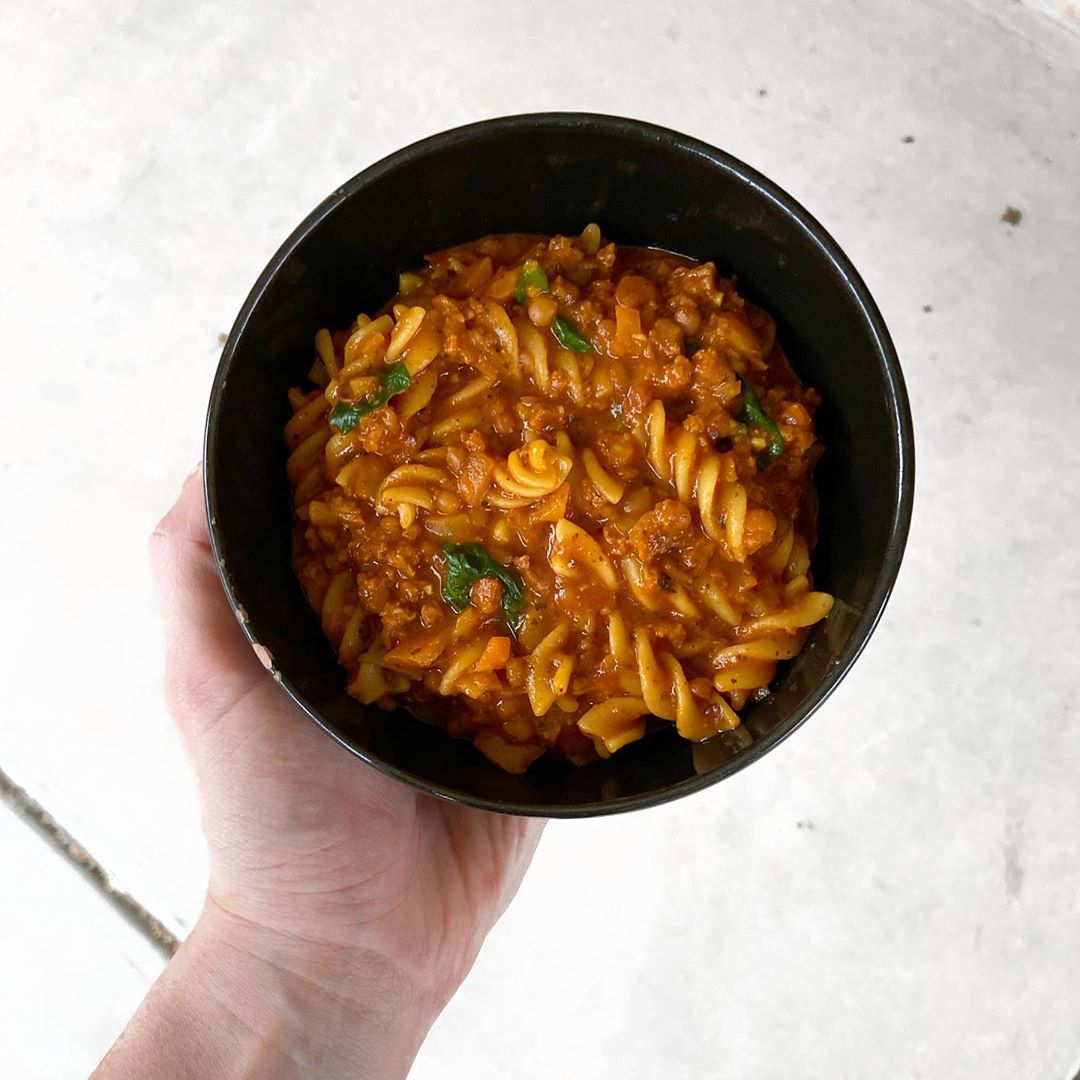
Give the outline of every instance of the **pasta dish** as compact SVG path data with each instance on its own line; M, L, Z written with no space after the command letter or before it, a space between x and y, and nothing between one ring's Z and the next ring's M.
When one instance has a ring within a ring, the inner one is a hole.
M471 742L494 763L516 774L549 751L581 765L643 738L649 725L671 723L686 740L704 740L740 725L739 710L768 691L780 663L798 654L809 627L829 614L833 597L814 589L809 568L816 512L811 471L822 451L812 422L818 395L800 385L777 341L774 322L706 264L654 249L615 246L591 224L578 236L496 235L431 255L423 269L400 275L397 294L381 312L316 335L310 389L293 388L285 434L295 513L294 563L301 584L346 672L348 692L363 704L407 710Z

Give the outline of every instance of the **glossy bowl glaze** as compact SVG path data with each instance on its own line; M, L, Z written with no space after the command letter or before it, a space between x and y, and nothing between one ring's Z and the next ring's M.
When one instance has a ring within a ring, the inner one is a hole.
M205 468L207 506L222 581L242 625L284 691L339 744L381 770L429 793L497 811L571 817L630 810L671 800L713 784L758 759L801 725L823 702L855 661L881 615L901 562L913 501L913 443L909 408L897 357L879 312L854 268L825 230L795 200L744 163L687 136L629 119L568 113L512 116L454 129L400 150L346 182L297 227L260 275L231 329L213 386L206 429ZM523 777L504 774L472 747L408 716L363 706L345 693L345 677L294 577L290 559L291 509L282 428L290 413L285 391L305 380L317 328L342 326L387 302L401 270L417 267L426 253L495 232L575 233L592 220L616 243L657 246L717 264L722 274L737 274L741 293L776 317L780 340L800 377L823 394L817 429L828 451L815 474L820 496L819 541L812 560L816 586L838 597L830 617L812 630L802 654L783 668L769 699L745 709L743 730L697 746L678 738L669 724L604 761L581 767L541 759Z

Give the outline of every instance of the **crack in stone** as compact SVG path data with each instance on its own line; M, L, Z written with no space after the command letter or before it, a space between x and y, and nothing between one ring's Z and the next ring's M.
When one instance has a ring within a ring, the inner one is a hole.
M170 958L178 949L180 942L163 924L129 894L116 887L100 863L51 815L0 768L0 800L50 845L83 876L126 921L146 937L166 958Z

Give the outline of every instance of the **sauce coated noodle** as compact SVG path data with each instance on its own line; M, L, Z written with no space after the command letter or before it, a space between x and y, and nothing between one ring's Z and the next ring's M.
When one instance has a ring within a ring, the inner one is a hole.
M348 692L364 704L400 704L473 743L497 765L516 773L550 750L580 764L609 755L644 736L648 716L671 722L686 739L702 740L739 726L738 709L768 688L780 662L797 655L808 627L828 614L833 599L812 587L809 566L814 524L811 470L821 451L811 420L818 396L800 385L776 341L772 319L746 302L713 267L659 251L606 244L593 224L578 237L494 236L431 255L424 270L401 275L398 293L382 313L316 336L311 390L291 390L292 417L285 429L295 508L294 558L298 577L348 675Z

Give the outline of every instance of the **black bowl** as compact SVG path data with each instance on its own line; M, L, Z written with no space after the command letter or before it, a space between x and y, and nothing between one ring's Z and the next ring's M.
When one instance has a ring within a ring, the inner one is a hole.
M791 197L739 160L684 135L628 119L570 113L514 116L477 123L423 140L370 167L335 191L294 231L259 277L231 330L213 386L206 429L205 470L208 515L224 586L246 632L284 690L327 733L370 764L427 792L496 811L569 817L614 812L658 804L714 784L761 757L804 722L836 686L860 653L880 616L899 568L908 530L913 494L913 441L909 408L898 361L881 315L852 265L824 229ZM580 768L543 759L522 776L508 776L470 746L406 715L362 706L345 694L345 677L293 575L290 560L290 502L281 429L289 415L285 390L304 381L317 328L346 326L360 311L380 308L394 289L399 271L418 266L425 253L495 232L575 233L592 220L615 242L660 247L718 264L722 273L737 274L741 292L776 317L780 339L799 375L824 396L817 427L828 450L819 468L820 538L813 560L816 585L838 597L829 619L814 628L803 651L781 674L769 699L745 710L743 730L694 747L666 727L602 762Z

